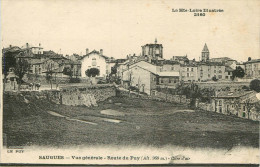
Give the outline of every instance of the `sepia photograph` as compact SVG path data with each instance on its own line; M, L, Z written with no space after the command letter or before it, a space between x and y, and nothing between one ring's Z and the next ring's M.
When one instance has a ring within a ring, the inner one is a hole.
M123 0L1 0L1 75L0 154L0 164L5 165L12 164L53 165L200 165L210 164L239 165L259 165L260 75L260 1L256 0L217 0L184 0Z

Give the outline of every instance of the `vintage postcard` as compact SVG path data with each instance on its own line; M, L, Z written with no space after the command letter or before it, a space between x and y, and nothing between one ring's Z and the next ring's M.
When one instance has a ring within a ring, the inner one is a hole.
M77 164L84 165L97 164L101 165L152 164L226 164L259 165L260 76L260 0L196 0L145 0L141 1L131 0L1 0L1 72L0 157L0 164Z

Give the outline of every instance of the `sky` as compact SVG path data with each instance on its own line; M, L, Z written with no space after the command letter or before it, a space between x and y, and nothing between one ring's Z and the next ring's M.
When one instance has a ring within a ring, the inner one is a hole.
M75 53L84 55L87 47L90 51L103 49L104 55L116 58L125 58L126 55L136 53L138 56L141 52L141 46L149 43L153 43L156 37L158 42L163 45L164 58L169 59L173 56L181 56L187 54L189 59L194 59L199 60L204 45L206 42L210 52L210 58L227 57L241 61L245 61L250 57L254 59L260 58L260 18L260 1L256 0L231 0L227 1L217 0L210 1L204 0L192 1L170 0L145 0L141 1L133 0L73 0L1 0L1 48L11 45L22 46L28 43L36 46L40 43L44 50L51 50L66 55ZM190 12L172 12L173 7L175 9L183 8L188 9L223 9L225 12L206 13L206 16L195 16Z

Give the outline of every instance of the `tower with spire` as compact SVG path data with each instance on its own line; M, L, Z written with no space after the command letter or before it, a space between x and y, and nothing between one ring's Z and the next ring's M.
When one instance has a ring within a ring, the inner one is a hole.
M206 42L204 46L204 47L201 53L201 61L203 62L207 62L209 59L209 53L210 53L208 49Z

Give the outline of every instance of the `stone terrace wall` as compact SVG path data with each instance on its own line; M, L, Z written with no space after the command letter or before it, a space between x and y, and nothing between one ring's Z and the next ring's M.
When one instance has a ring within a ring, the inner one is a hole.
M186 95L179 96L181 95L177 95L167 94L167 95L164 93L160 92L156 92L154 96L152 93L151 97L152 99L165 101L170 102L179 103L186 104L190 104L190 99L188 99L184 96Z
M244 86L249 86L249 82L235 82L229 81L231 82L198 82L194 83L197 84L199 88L203 89L204 88L219 89L225 89L226 87L230 87L232 89L240 89Z
M103 101L110 97L115 96L116 96L116 90L114 86L110 85L105 86L101 85L96 85L98 86L79 87L67 87L61 88L61 104L76 106L79 105L85 105L93 102L93 100L97 102ZM89 98L93 97L96 98L89 101L91 102L86 102L86 97L90 97Z
M197 104L197 108L207 111L209 111L214 112L214 108L213 108L212 104L208 103L203 103L201 102Z
M51 90L33 91L29 91L13 92L9 91L4 93L15 96L19 94L23 95L24 97L31 96L29 97L34 97L38 99L45 99L53 102L57 104L72 105L72 106L83 105L87 106L96 105L96 101L97 102L103 101L110 97L115 96L116 96L116 90L114 86L112 85L98 85L94 86L76 87L64 87L60 89L62 90Z

